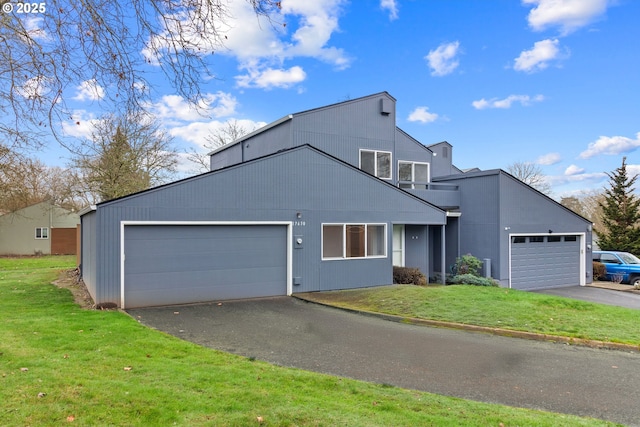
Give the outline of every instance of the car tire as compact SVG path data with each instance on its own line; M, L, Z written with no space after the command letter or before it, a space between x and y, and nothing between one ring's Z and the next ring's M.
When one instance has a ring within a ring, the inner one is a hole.
M632 276L629 281L632 286L637 289L640 289L640 276Z

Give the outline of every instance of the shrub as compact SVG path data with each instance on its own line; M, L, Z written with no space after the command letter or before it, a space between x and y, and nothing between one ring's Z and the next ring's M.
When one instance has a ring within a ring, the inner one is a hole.
M491 278L478 276L474 274L459 274L451 277L447 279L447 283L452 285L459 284L471 285L480 286L498 286L498 282Z
M593 261L593 279L596 280L604 280L606 277L606 266L602 263L595 261Z
M482 267L483 263L481 260L470 254L467 254L457 258L454 267L454 275L466 275L468 274L480 277L480 270Z
M393 266L393 283L398 284L412 284L420 286L424 286L428 283L425 276L418 268L402 267L397 267Z

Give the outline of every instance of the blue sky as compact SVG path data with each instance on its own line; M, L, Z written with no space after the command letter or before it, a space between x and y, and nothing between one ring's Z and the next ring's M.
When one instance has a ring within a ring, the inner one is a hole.
M231 1L233 19L225 23L226 49L206 57L216 77L202 88L208 101L200 114L191 108L160 79L153 81L151 110L155 112L180 149L200 147L206 135L233 119L248 128L274 121L285 115L383 91L389 92L397 101L397 125L426 145L446 140L453 145L453 161L459 168L504 169L515 162L536 162L547 176L557 198L585 190L602 189L608 179L604 173L614 171L626 155L629 173L640 173L640 1L630 0L299 0L283 0L281 14L274 19L285 27L258 21L244 0ZM99 116L101 90L87 82L82 82L66 97L81 125L62 124L69 135L85 135L92 118Z

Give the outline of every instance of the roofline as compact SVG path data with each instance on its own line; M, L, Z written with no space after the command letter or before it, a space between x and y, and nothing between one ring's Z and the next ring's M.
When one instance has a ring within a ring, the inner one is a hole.
M296 116L306 114L315 111L334 107L338 105L353 102L372 97L383 95L385 95L396 101L396 99L387 92L385 91L380 92L360 97L339 102L319 107L290 114L287 115L258 129L231 142L215 149L208 153L206 155L211 156L226 149L236 145L241 142L251 138L255 136L292 119Z
M433 150L432 150L427 146L408 133L402 129L400 127L396 126L396 130L404 135L417 145L426 150L432 154L434 154Z
M501 169L490 169L492 170L473 172L465 173L457 175L451 175L443 177L432 178L432 181L444 181L456 179L466 179L485 176L498 175L496 176L502 175L506 176L519 183L528 187L559 206L580 218L591 224L594 222L570 209L546 194L540 191L532 186L525 183L508 172Z
M360 169L355 166L344 161L307 143L302 145L280 150L274 153L267 154L244 162L231 165L218 169L178 180L117 198L102 202L84 209L82 215L86 214L92 210L96 210L98 206L111 203L152 191L156 191L166 187L174 185L191 180L199 179L205 176L219 173L229 169L240 167L271 157L292 151L307 148L325 156L343 165L378 181L384 185L389 186L422 203L440 211L446 215L446 210L386 181L376 177Z
M79 211L78 210L78 215L81 216L82 216L93 211L96 211L96 205L89 205Z
M292 119L294 115L290 114L259 128L254 131L239 138L227 144L225 144L213 150L206 155L210 156L219 152L236 145L241 142L251 138L256 135L268 130Z

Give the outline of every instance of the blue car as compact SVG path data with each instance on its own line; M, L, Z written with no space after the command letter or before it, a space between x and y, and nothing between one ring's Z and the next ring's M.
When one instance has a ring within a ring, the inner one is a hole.
M623 283L628 283L636 287L640 287L640 259L631 253L616 251L593 251L593 260L604 264L606 268L606 276L607 280L617 281L621 277Z

